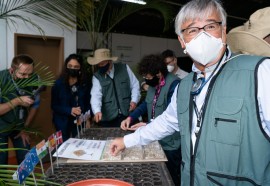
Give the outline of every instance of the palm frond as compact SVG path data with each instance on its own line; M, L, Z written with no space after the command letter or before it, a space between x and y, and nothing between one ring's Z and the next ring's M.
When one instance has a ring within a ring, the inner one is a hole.
M137 4L129 3L125 3L120 7L109 7L108 0L101 0L97 2L94 2L90 13L89 19L82 23L82 28L87 31L90 40L92 45L93 50L100 47L114 27L124 19L134 13L144 9L153 9L159 11L162 15L164 19L164 27L163 31L165 31L169 28L171 20L172 20L173 14L169 6L159 1L148 0L146 5L142 6ZM103 20L108 20L106 29L103 32L103 36L98 35L101 31L101 25ZM108 13L108 17L105 18L105 13L104 15L105 9Z
M13 185L11 186L19 185L17 180L13 180L12 177L12 176L17 169L18 167L18 165L0 165L0 186L1 184L6 185ZM34 172L34 177L35 175L37 185L43 186L46 185L61 185L61 184L48 181L44 178L43 174L37 173L39 172ZM29 177L26 178L25 183L27 185L35 185L35 182L33 177L31 173L29 176ZM36 167L35 170L40 169L39 167Z
M91 7L91 3L84 0L8 0L6 1L0 1L0 19L5 19L9 23L16 27L17 25L17 20L20 20L27 24L29 24L36 28L42 34L44 34L43 30L39 24L32 20L33 16L37 17L62 27L70 29L75 28L77 24L76 17L80 17L80 20L90 15L88 11L79 11L77 8L77 4L79 3L81 7L88 9Z
M30 92L26 89L24 88L31 87L50 86L52 86L55 80L54 74L50 70L48 66L44 65L40 62L35 65L34 70L35 73L29 78L25 79L22 79L16 82L17 85L26 92L27 95L33 96L33 92ZM17 95L13 93L16 92L16 87L14 86L12 81L8 81L8 82L5 81L6 75L2 75L4 76L0 77L0 84L2 85L0 95L6 102L9 101L7 97L7 95L12 95L16 96ZM8 73L7 71L8 75L11 75ZM6 83L1 83L4 82Z

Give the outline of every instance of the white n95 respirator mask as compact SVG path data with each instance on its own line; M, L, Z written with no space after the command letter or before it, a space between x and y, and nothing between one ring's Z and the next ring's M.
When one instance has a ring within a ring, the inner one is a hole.
M167 65L167 68L168 72L172 72L174 69L174 65Z
M204 32L201 32L194 38L188 43L185 43L186 48L184 51L184 53L188 53L190 56L192 58L197 62L205 66L206 65L209 63L210 63L217 58L223 46L222 40L221 38L217 38L213 36L208 33L203 31Z

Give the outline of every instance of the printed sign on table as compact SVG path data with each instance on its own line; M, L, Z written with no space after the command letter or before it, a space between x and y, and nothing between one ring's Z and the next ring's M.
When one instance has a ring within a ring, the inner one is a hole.
M58 150L58 157L67 158L77 159L82 160L100 160L102 153L106 143L106 141L100 140L90 140L80 139L70 138L62 144ZM53 156L57 156L55 152Z

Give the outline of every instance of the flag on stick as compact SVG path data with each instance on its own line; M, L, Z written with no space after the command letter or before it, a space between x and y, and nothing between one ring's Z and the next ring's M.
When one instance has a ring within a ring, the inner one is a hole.
M49 136L47 143L47 145L49 149L50 160L51 166L52 174L54 174L54 171L53 166L51 153L54 149L56 147L56 143L55 136L53 133L51 136Z
M25 157L25 158L19 166L17 170L17 175L19 184L22 184L24 181L33 171L35 167L39 161L39 160L38 156L36 152L36 148L34 147L29 151Z
M46 140L42 140L41 142L36 145L36 148L37 154L39 158L40 163L43 175L45 178L45 174L43 166L42 159L48 154L47 147L45 141Z

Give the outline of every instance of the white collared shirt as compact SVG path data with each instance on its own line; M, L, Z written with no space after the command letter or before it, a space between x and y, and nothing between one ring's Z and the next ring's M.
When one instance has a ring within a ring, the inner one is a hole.
M124 136L124 143L127 148L136 145L145 145L149 143L163 138L174 133L175 131L179 131L179 128L177 114L177 91L178 87L176 87L170 103L165 111L158 117L155 120L144 127L141 127L135 131L135 133ZM259 103L259 108L260 116L262 123L262 127L270 138L270 95L269 97L270 88L268 84L270 81L270 59L265 59L260 65L258 69L258 93L257 95ZM200 94L196 98L196 103L199 110L203 104L210 80L208 82L203 88ZM193 117L192 138L193 148L194 150L194 145L196 141L195 131L195 127L197 119L196 115L194 112ZM206 69L206 79L210 76L211 72L212 72L210 68L215 68L215 66ZM196 72L198 69L193 66L192 71ZM224 60L220 63L224 63L225 59Z
M90 101L92 110L95 115L97 112L101 112L102 100L102 88L98 79L94 76L93 76L92 80L91 99ZM131 99L132 102L138 103L140 99L141 95L140 94L140 88L138 79L136 77L127 64L126 66L130 81ZM114 77L114 73L115 69L113 64L112 66L112 69L108 72L107 73L108 76L113 79Z
M176 70L175 74L178 78L182 79L189 74L189 73L183 70L178 67L177 72Z

